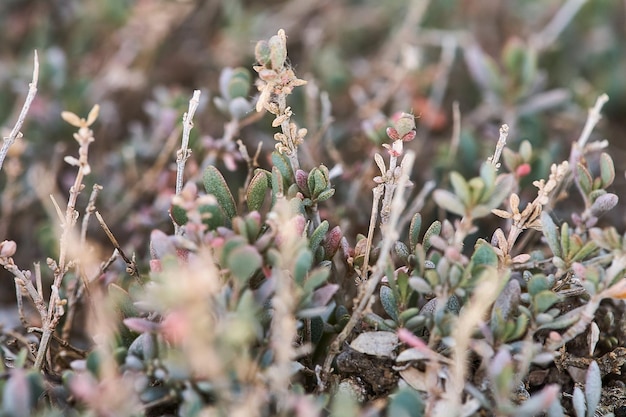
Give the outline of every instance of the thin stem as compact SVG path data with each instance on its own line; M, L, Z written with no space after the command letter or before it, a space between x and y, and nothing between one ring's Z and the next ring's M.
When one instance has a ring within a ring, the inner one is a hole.
M371 214L366 245L362 270L360 278L362 282L367 280L367 276L369 265L369 260L371 251L374 232L376 227L376 223L378 216L378 209L381 196L382 196L383 188L382 184L377 186L373 190L373 198Z
M396 169L397 163L397 157L392 155L390 157L389 167L386 172L386 176L384 186L384 193L381 212L381 226L387 224L391 211L391 203L397 184L393 177Z
M583 149L587 142L593 130L597 124L601 119L601 110L604 105L608 102L609 98L607 94L601 94L597 99L594 106L588 110L588 117L585 124L577 143L581 150Z
M494 154L494 155L488 158L488 162L492 165L497 169L500 167L499 159L500 159L503 150L506 145L506 143L509 131L509 127L507 124L503 124L499 131L499 137Z
M17 307L20 320L20 321L24 327L28 327L28 323L25 317L23 308L23 304L22 287L19 282L18 278L14 278L15 282L16 295Z
M185 165L187 160L191 155L191 151L188 147L191 129L193 128L193 117L199 105L200 90L194 90L193 95L189 102L189 107L187 112L183 116L183 131L181 148L178 150L176 162L177 162L176 195L181 193L183 186ZM175 233L180 236L183 232L181 227L175 223Z
M4 142L2 147L0 150L0 169L1 169L9 149L16 139L22 137L21 129L30 107L37 93L37 89L39 70L39 64L37 51L35 49L34 56L34 65L32 81L29 85L29 90L27 96L16 123L13 128L8 137L3 138Z
M98 211L95 211L95 214L102 228L114 247L127 265L126 271L132 276L139 282L141 282L141 278L138 272L138 268L134 259L130 259L124 252L115 237Z
M549 23L545 26L543 30L536 34L531 40L531 44L539 51L547 48L554 43L560 34L571 21L581 8L588 0L568 0L557 12Z
M391 205L392 209L390 219L384 230L384 238L381 249L380 255L374 269L374 274L367 282L361 291L361 295L357 303L357 307L353 312L348 322L342 331L331 344L329 352L324 362L323 371L324 376L329 374L334 359L339 352L341 347L358 322L361 318L365 310L370 303L373 295L381 279L385 272L385 267L390 257L390 251L398 236L397 224L405 204L403 191L395 194ZM402 168L402 172L397 184L399 190L405 190L415 158L415 153L409 150L404 157Z

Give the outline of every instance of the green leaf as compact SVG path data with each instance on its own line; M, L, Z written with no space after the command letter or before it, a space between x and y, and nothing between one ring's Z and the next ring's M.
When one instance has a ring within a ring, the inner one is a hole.
M310 342L314 345L319 343L324 333L324 321L320 316L310 318Z
M510 331L505 332L504 339L505 342L515 341L523 337L528 327L529 322L529 318L524 314L520 314L517 318L515 323L513 327L512 327Z
M418 315L420 311L420 309L416 307L412 307L403 311L399 314L398 319L400 323L405 323L412 318Z
M330 266L324 266L313 269L307 276L303 286L305 293L312 292L316 288L325 283L328 278L330 274Z
M317 249L325 237L327 232L329 228L329 224L327 220L323 220L320 224L311 234L309 238L309 246L314 253Z
M271 180L272 188L272 204L275 204L277 199L278 195L285 195L284 179L279 169L275 165L272 169L272 176Z
M247 69L240 67L233 70L230 79L228 83L227 89L229 97L227 98L233 99L238 97L242 97L247 98L251 83L250 73Z
M551 286L548 280L544 275L540 274L536 274L531 277L527 284L528 291L531 296L534 296L542 291L550 290Z
M573 262L579 262L586 258L594 252L598 247L595 242L592 241L588 241L573 257L571 260Z
M525 162L530 162L532 155L532 147L531 143L527 140L524 140L520 145L519 150L519 154L522 158L524 163Z
M410 387L404 387L399 389L396 393L391 395L391 399L389 405L386 415L396 417L420 417L424 415L425 405L419 393Z
M535 312L535 314L542 313L549 309L552 305L558 302L560 298L557 294L550 290L545 290L536 294L533 298L533 309Z
M411 254L415 250L415 246L419 243L419 239L418 241L422 220L421 213L416 213L413 217L410 224L409 231L409 243Z
M492 189L496 182L496 175L497 173L495 167L490 163L483 163L480 168L480 177L483 181L487 189Z
M262 266L262 257L254 247L250 245L241 245L230 252L227 261L227 266L233 276L242 283L245 283L252 275L255 272Z
M460 216L464 216L466 212L466 208L462 201L454 194L449 191L441 189L433 191L433 198L436 204L443 209Z
M430 240L431 236L440 234L442 225L440 221L436 220L429 227L425 233L423 239L423 248L424 252L426 252L430 249L431 245Z
M513 175L501 175L496 181L495 186L491 192L486 202L482 203L490 209L490 210L498 207L503 202L505 198L509 197L517 185L515 179Z
M513 172L517 167L523 163L522 157L517 153L506 147L502 151L502 159L506 168L510 171Z
M271 187L271 173L261 169L257 169L246 190L246 199L249 210L254 211L259 211L264 203L267 192Z
M237 214L236 211L235 202L226 182L224 178L217 168L213 166L208 166L205 170L203 176L203 181L206 192L214 196L228 218L231 219Z
M562 258L564 255L561 250L559 238L559 234L556 226L550 215L546 212L544 210L541 214L542 231L545 237L550 248L554 255Z
M271 156L273 166L277 168L280 172L282 176L284 183L284 188L288 188L289 185L294 182L294 175L292 170L291 165L287 156L276 151L274 151Z
M466 206L472 206L478 203L483 201L484 198L489 196L490 190L486 185L483 179L479 177L471 178L468 183L470 190L470 198L469 202Z
M568 257L570 253L570 241L569 226L565 221L561 226L560 241L560 245L562 253L564 256Z
M380 291L380 300L384 310L394 322L397 322L399 313L398 308L398 304L395 296L393 291L390 287L386 286L381 286Z
M88 355L86 361L86 366L89 371L96 377L100 376L101 367L102 363L102 357L100 352L96 350L92 350ZM151 337L151 335L147 335L143 337Z
M450 182L454 190L454 194L466 205L469 205L471 200L470 188L467 182L462 175L455 171L452 171L449 176Z
M277 70L283 67L287 57L287 51L284 39L277 35L274 35L269 39L268 44L270 48L270 60L272 69L276 69Z
M423 329L423 328L426 324L427 320L428 320L426 316L422 315L416 315L407 320L403 325L404 327L413 332L417 332L419 330Z
M314 168L309 175L309 179L312 175L315 179L314 184L314 188L310 190L313 196L317 196L328 188L329 185L327 180L323 173L320 169Z
M471 257L471 262L474 268L482 266L489 266L498 267L498 258L496 253L492 246L483 239L479 239L476 244L474 252Z
M188 221L187 211L182 207L177 205L173 204L170 209L170 215L172 219L176 224L180 226L185 225Z
M321 202L327 200L333 196L335 192L335 189L333 188L329 188L319 193L321 194L317 195L316 200L317 202Z
M313 253L309 249L305 248L297 254L294 264L294 268L293 275L294 280L298 285L302 287L305 282L305 278L311 269L313 262Z
M228 239L224 242L220 256L220 264L226 265L231 252L235 249L241 246L247 245L247 239L241 236L234 236Z
M201 216L201 222L207 226L209 230L214 230L218 227L223 226L227 224L226 220L226 216L222 208L217 204L206 204L198 207L198 210Z
M606 153L602 153L600 156L600 167L602 184L602 188L606 188L612 184L615 178L615 170L612 158Z

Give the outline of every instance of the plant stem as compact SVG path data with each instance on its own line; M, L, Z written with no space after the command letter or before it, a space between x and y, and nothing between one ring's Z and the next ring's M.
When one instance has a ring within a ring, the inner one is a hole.
M356 325L361 318L368 305L370 305L372 297L379 283L385 272L385 267L390 256L390 251L398 236L397 224L405 204L403 191L395 194L391 207L391 213L389 221L384 230L384 237L379 258L375 266L373 275L362 288L357 302L357 306L353 312L348 322L341 332L334 340L331 345L323 366L323 374L328 376L334 359L339 352L341 347ZM415 158L415 154L409 150L404 157L402 168L402 173L398 181L397 186L400 190L405 190Z
M34 55L34 65L32 81L29 85L29 91L16 123L13 128L8 137L3 138L4 142L2 147L0 150L0 169L1 169L9 149L16 139L20 138L22 134L20 130L22 126L30 107L36 95L37 91L39 68L38 54L35 50Z
M175 192L177 196L181 193L183 186L185 165L187 160L190 156L192 152L188 148L190 133L193 126L193 117L199 105L200 90L194 90L193 95L189 102L189 107L187 112L183 116L183 130L181 147L178 151L176 160L177 166L176 188ZM181 227L175 223L175 235L181 235L183 231Z

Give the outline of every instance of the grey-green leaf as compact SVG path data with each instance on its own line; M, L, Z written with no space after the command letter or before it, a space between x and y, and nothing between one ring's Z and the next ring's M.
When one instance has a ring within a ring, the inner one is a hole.
M541 218L542 230L544 235L550 248L554 255L562 258L563 256L561 249L560 242L560 237L556 226L550 215L545 211L541 213Z
M423 239L423 248L424 252L427 252L430 248L431 247L430 238L434 235L439 235L441 231L442 225L440 221L436 220L429 227L425 233Z
M394 321L398 322L398 316L399 312L396 298L391 288L383 285L380 289L380 297L381 303L385 311Z
M422 218L420 213L416 213L413 217L410 224L409 231L409 239L410 251L413 252L416 246L419 242L418 238L419 238L420 229L421 229Z
M605 188L611 185L615 178L615 170L612 158L606 153L602 153L600 157L600 169L601 173L602 187Z
M593 417L596 409L599 403L602 389L602 383L600 370L596 361L592 361L587 371L585 383L585 397L587 405L587 417Z
M250 245L241 245L230 252L227 261L227 266L234 277L235 276L240 282L245 283L252 275L256 271L262 266L262 257L254 247Z
M250 181L246 191L246 199L249 210L254 211L258 211L262 206L266 196L267 190L271 188L271 174L267 171L259 169Z
M214 195L218 203L229 219L232 219L237 213L234 199L224 178L220 172L216 167L210 165L205 170L203 176L203 181L205 189L208 194Z
M440 189L434 191L433 196L435 203L443 209L460 216L464 216L466 212L466 208L462 201L456 195L449 191Z
M454 194L466 205L469 205L471 200L471 195L469 187L467 182L463 176L457 172L453 171L449 175L450 182L454 190Z

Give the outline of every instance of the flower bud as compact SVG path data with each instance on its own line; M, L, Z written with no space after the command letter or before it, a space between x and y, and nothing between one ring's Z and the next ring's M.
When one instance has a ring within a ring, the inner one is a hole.
M10 240L6 240L0 243L0 257L3 258L7 258L12 256L15 254L17 247L15 241Z
M415 123L415 119L413 115L406 113L402 113L394 120L394 127L398 134L399 138L404 138L410 131L414 130L416 126Z
M524 177L529 174L530 174L531 170L531 166L527 163L523 163L516 168L515 173L517 177Z

